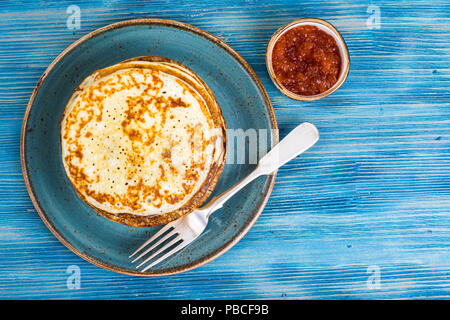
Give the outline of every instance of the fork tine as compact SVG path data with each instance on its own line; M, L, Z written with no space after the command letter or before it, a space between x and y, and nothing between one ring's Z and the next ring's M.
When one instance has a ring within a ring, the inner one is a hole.
M170 225L166 225L166 226L162 228L154 235L149 239L142 244L138 249L129 256L129 258L131 258L144 248L150 243L152 242L160 236L162 235L169 230L172 226Z
M165 241L166 241L174 235L176 235L177 238L178 236L178 234L175 229L173 229L163 236L157 241L138 256L132 260L132 263L136 262L137 260L141 258L149 252L154 249L160 245Z
M145 272L146 271L150 268L154 266L164 260L168 257L174 254L185 247L186 246L191 242L187 241L183 241L181 243L158 259L151 263L142 270L141 271L141 272ZM148 261L147 259L146 261Z
M163 252L167 249L169 248L176 243L181 240L181 239L177 233L177 236L162 247L157 250L148 257L138 265L136 267L137 269L146 263L159 254Z

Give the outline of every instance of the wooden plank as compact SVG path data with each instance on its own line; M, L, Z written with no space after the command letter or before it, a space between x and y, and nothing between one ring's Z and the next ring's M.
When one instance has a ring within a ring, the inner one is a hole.
M81 8L81 30L68 30L66 26L66 8L73 3L60 1L45 4L27 1L19 6L11 2L0 2L0 149L0 298L185 298L200 299L269 298L280 299L303 298L337 299L385 298L450 298L450 292L450 138L450 5L445 1L350 1L338 0L319 3L315 1L213 1L205 2L153 1L149 3L122 1L83 1L75 3ZM274 105L282 137L301 121L314 122L321 131L321 140L315 147L280 170L273 193L261 217L246 237L227 253L210 264L184 274L159 279L144 279L116 274L91 265L70 252L51 235L35 212L25 188L20 167L19 147L20 131L24 110L33 88L43 71L65 47L89 32L110 23L140 17L154 17L178 20L204 29L224 39L249 62L263 82ZM272 33L283 24L301 17L316 17L329 20L340 30L346 41L351 55L351 73L341 89L328 98L308 103L294 101L282 96L270 81L265 66L265 47ZM68 290L66 268L75 264L81 268L81 289ZM375 4L381 9L381 29L367 29L368 6ZM367 286L369 265L380 267L380 289Z

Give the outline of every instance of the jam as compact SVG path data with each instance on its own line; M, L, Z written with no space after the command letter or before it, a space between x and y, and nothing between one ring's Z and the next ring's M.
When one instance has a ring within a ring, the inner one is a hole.
M337 81L340 75L341 63L341 58L338 45L333 37L324 31L312 25L301 25L290 29L281 35L276 42L273 48L272 55L272 64L276 79L285 88L290 91L297 94L307 96L316 95L324 92L331 88Z

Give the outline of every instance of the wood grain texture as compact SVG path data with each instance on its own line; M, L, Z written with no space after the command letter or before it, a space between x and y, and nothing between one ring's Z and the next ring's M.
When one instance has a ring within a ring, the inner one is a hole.
M26 1L19 5L12 1L0 1L0 220L0 298L90 298L255 299L283 299L450 298L450 6L447 1L274 1L168 1L134 2L109 0L105 1L64 1L46 2ZM19 143L23 115L32 90L44 70L65 47L89 32L113 22L140 17L164 18L182 21L204 29L222 38L247 60L261 79L274 105L282 137L301 121L310 121L320 129L321 139L315 147L280 170L270 202L253 228L233 249L211 263L183 274L162 278L137 278L113 273L85 262L60 244L40 220L27 194L20 168ZM334 24L347 42L351 61L349 77L339 91L324 99L308 103L291 100L281 94L270 81L265 66L265 47L272 33L283 24L300 17L315 17L325 19ZM66 268L75 264L81 268L81 290L71 290L66 287ZM81 30L68 30L66 8L73 3L81 8ZM381 14L381 29L367 29L368 5L379 6ZM368 277L367 268L372 265L380 268L381 279L380 288L370 289L366 284Z

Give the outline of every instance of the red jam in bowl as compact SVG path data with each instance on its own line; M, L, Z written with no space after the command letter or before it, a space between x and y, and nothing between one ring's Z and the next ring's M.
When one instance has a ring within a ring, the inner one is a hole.
M296 94L307 96L316 95L324 92L331 88L339 79L341 64L341 58L338 46L333 36L313 25L302 25L292 28L285 32L278 38L273 48L272 55L272 64L276 79L280 84L288 90Z

